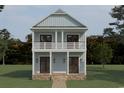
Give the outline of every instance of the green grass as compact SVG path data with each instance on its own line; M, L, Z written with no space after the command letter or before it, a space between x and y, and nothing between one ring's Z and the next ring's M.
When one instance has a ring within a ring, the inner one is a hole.
M124 87L124 65L106 65L104 70L101 65L88 65L87 68L87 79L85 80L78 80L80 81L73 80L67 81L67 87L80 88L111 88ZM31 80L32 71L31 70L31 65L8 65L2 66L1 64L0 69L0 88L48 88L52 86L52 81L38 80Z
M124 65L106 65L104 70L103 68L102 70L102 66L100 65L88 65L87 68L87 78L86 80L82 80L76 81L78 80L73 80L67 81L67 87L74 88L116 88L121 87L121 88L123 87L124 89Z
M52 81L42 80L31 80L32 74L31 65L8 65L2 66L1 64L0 69L0 88L48 88L52 86Z

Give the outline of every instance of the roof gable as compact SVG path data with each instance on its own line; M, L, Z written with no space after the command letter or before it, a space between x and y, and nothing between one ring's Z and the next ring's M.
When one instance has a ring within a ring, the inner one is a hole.
M40 28L45 27L77 27L86 28L86 26L82 24L72 17L63 11L63 10L60 9L58 10L44 19L34 26L35 27L42 27Z

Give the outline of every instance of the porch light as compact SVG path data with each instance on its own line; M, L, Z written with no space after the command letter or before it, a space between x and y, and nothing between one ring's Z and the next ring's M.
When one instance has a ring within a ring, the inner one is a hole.
M63 63L66 63L66 60L65 57Z
M84 63L83 62L83 59L81 57L80 62Z
M38 58L36 58L36 63L38 63Z
M53 58L53 63L55 63L55 58Z

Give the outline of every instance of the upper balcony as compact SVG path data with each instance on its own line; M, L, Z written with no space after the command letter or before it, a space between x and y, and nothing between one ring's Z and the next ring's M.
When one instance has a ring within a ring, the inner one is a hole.
M60 51L64 51L62 50L69 51L67 50L72 51L70 50L74 51L73 50L79 51L81 50L81 51L86 49L86 39L85 32L80 31L79 33L78 30L74 31L68 31L68 32L64 30L65 31L61 30L63 31L59 30L56 30L52 32L52 31L50 32L49 30L44 32L40 30L39 32L35 32L31 33L33 34L32 41L33 39L32 43L33 41L32 45L32 49L38 51L44 51L48 50L48 51L50 50L55 51L53 50L57 51L55 50Z
M58 43L54 42L34 42L33 47L35 49L85 49L85 42L83 41L81 42L56 42Z

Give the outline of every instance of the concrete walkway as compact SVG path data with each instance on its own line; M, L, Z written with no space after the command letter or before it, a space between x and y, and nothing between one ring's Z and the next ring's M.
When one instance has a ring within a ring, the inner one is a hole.
M66 82L65 78L58 76L60 77L54 77L53 80L52 88L66 88Z
M53 80L52 88L66 88L66 81L64 80Z

